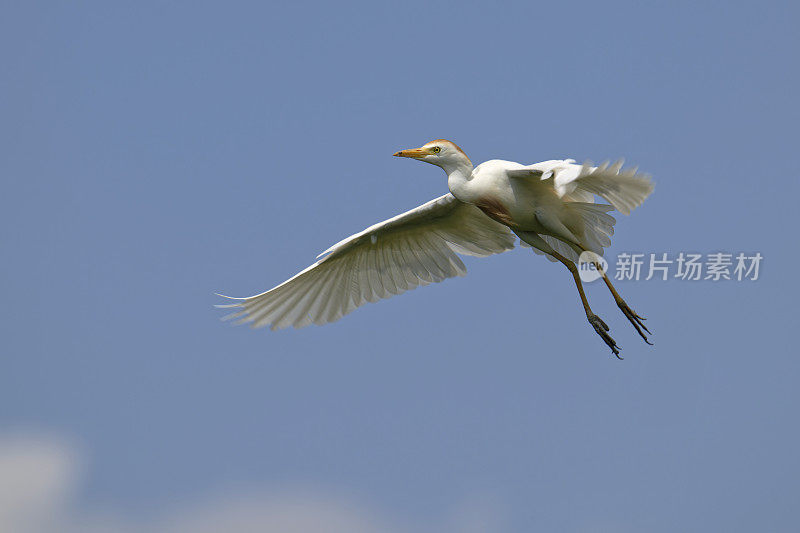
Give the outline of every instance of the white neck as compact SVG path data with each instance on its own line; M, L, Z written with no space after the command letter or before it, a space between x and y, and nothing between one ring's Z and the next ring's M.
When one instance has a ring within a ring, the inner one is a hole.
M449 161L441 166L448 176L448 187L453 194L455 196L463 201L467 201L467 190L468 184L472 177L473 164L465 157L455 161Z

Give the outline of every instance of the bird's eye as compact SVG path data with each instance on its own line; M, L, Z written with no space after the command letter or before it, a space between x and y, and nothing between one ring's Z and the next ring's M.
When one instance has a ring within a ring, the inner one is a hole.
M438 154L441 150L441 148L437 146L432 149L432 151L434 154Z

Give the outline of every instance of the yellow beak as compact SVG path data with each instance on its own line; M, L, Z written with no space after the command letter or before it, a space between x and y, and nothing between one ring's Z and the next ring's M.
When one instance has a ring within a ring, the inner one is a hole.
M413 149L402 150L397 152L393 154L393 156L419 159L427 155L430 155L428 151L422 148L417 148Z

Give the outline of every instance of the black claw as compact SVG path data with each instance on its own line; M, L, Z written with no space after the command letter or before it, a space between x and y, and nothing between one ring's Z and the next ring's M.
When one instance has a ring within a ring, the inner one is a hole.
M646 326L641 322L646 318L641 317L628 306L626 302L621 300L616 303L620 309L639 334L648 345L653 345L646 336L644 332L648 334L652 334Z
M596 332L611 350L616 357L621 360L623 359L620 355L619 347L614 339L608 334L609 328L607 324L602 319L596 315L587 316L589 322Z

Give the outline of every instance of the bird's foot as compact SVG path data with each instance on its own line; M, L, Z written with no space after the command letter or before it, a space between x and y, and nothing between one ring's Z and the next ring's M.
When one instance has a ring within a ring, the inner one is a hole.
M618 359L623 359L620 355L619 347L614 339L608 334L609 328L607 324L602 319L596 315L589 315L587 318L590 323L596 332L611 350Z
M616 303L622 312L635 328L638 333L648 345L653 345L644 333L652 334L642 321L647 319L642 317L632 310L624 300L620 299Z

